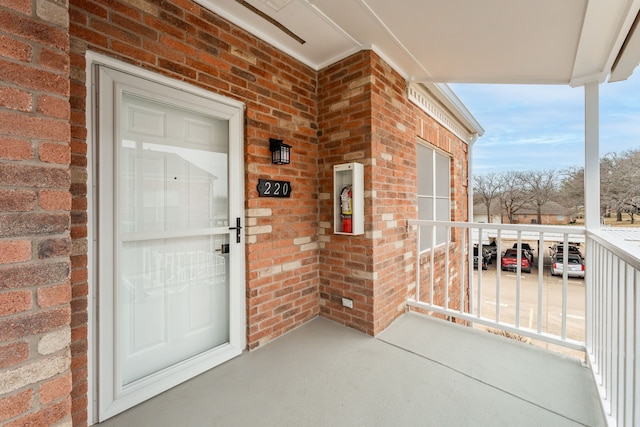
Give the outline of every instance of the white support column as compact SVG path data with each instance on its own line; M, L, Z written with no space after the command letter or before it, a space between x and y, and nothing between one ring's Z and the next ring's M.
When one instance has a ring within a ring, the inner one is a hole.
M600 227L600 171L599 148L599 83L592 82L584 85L585 95L585 166L584 170L585 226L586 230L592 230ZM592 350L594 338L593 319L595 319L593 293L595 276L592 268L587 268L585 280L585 342L587 350L587 359ZM586 241L585 252L588 262L595 259L593 252L593 245L587 235Z
M479 135L474 134L472 139L468 145L467 162L467 187L468 197L467 201L468 205L467 213L468 215L467 222L473 222L473 196L474 198L473 189L474 184L473 179L473 146Z
M585 227L588 229L600 228L600 184L599 125L599 82L592 82L584 85L585 95L585 158L584 181L585 211Z
M478 134L475 133L468 145L467 162L467 184L468 200L467 213L468 215L467 222L474 222L473 215L474 215L473 206L473 187L474 183L473 178L473 146L478 138ZM473 251L472 229L468 228L468 235L467 244L468 250L467 259L468 289L467 300L469 304L469 313L474 314L473 304L474 306L473 295L474 284ZM479 256L481 256L482 241L479 241ZM480 263L479 271L482 272ZM488 223L491 222L489 217Z

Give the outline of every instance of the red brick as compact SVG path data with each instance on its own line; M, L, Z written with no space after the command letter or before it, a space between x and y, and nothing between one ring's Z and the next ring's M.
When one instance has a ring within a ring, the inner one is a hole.
M148 63L155 62L156 57L154 54L143 49L137 48L127 44L112 39L110 44L115 52L122 55L126 57L133 58L137 60Z
M0 215L0 235L11 237L46 234L60 234L69 230L70 223L68 214L63 213L57 214L40 214L30 213L26 214L22 214L5 216Z
M9 134L18 137L34 138L55 141L68 141L70 136L70 129L69 124L63 121L39 117L32 117L5 111L0 111L0 133ZM2 64L0 64L0 71L2 68Z
M14 88L4 87L0 87L0 107L4 107L9 109L27 112L31 111L33 106L32 99L32 95L28 92Z
M33 265L28 265L14 266L6 268L0 268L0 290L14 289L33 286L39 286L59 283L68 280L70 276L70 267L68 263L62 262L52 263Z
M51 49L42 49L38 58L38 63L44 68L63 73L68 74L69 68L70 67L69 60L70 62L69 55L65 52L57 52Z
M70 234L72 238L72 239L76 239L83 238L87 237L87 228L84 224L79 226L73 225L71 228Z
M87 341L87 337L88 327L86 326L80 326L82 327L77 327L72 329L71 334L71 338L72 342L81 341L85 342ZM81 363L80 361L81 366L86 366L86 361L82 361Z
M15 160L27 160L33 158L33 148L29 141L19 139L4 137L0 137L0 159Z
M72 402L72 426L79 426L86 425L86 420L89 419L88 414L88 400L85 396L81 398L74 398Z
M72 202L71 194L67 191L41 190L38 194L38 204L42 209L47 210L70 210Z
M71 416L71 401L70 397L62 401L45 407L37 412L29 414L5 425L5 427L45 426L54 425L63 419Z
M65 164L69 164L71 159L71 151L68 145L48 143L42 143L39 148L39 158L44 162L50 163Z
M27 336L44 333L70 324L70 310L67 306L50 310L42 310L35 313L18 316L14 316L6 319L0 319L0 341L9 341L27 337Z
M29 355L29 345L26 341L22 341L0 346L0 369L6 368L12 366L14 366L28 359ZM0 416L0 421L2 420L2 416ZM0 404L0 408L2 408L2 404Z
M25 0L1 0L0 5L21 13L23 14L30 15L32 12L32 2Z
M108 24L113 27L113 24L121 28L128 30L133 34L137 35L143 38L150 40L158 40L159 35L156 30L140 22L135 21L121 15L117 14L112 14L112 23ZM135 17L137 21L139 21L140 18L139 13Z
M16 417L28 411L33 400L33 390L26 390L15 395L2 398L0 398L0 422Z
M0 293L0 316L5 316L26 311L32 308L32 295L30 291L12 291L14 292Z
M70 108L69 101L65 98L54 97L46 95L38 97L37 104L37 111L41 114L51 117L63 119L68 119L70 114Z
M71 179L69 170L63 168L34 166L26 164L16 164L0 163L0 181L5 185L10 184L14 186L24 187L53 188L68 189L70 184Z
M0 264L7 264L27 261L31 259L31 241L27 240L9 240L1 241L0 239ZM2 310L0 307L0 313Z
M45 23L33 19L29 16L24 16L10 12L9 10L0 10L0 27L6 33L12 34L40 43L46 46L50 46L64 50L68 49L69 42L69 38L65 31L53 27ZM13 2L18 0L9 0Z
M37 301L39 307L46 308L69 303L71 300L71 287L70 283L65 283L67 284L37 289Z
M71 373L69 373L64 376L53 379L41 385L39 389L39 397L40 403L47 404L67 396L70 394L72 386L72 380Z
M75 211L86 211L88 205L87 200L86 198L82 197L73 197L72 202L72 210Z
M17 85L25 88L62 95L69 95L69 82L65 76L40 69L25 64L21 64L0 60L0 81Z
M31 190L8 190L0 189L0 212L27 212L32 210L36 204L36 192Z
M74 36L79 38L85 41L89 44L94 46L103 47L107 47L109 39L103 34L99 32L77 25L70 23L70 31Z
M33 51L32 47L27 44L9 37L0 34L0 56L16 59L19 61L28 62L31 58Z
M72 283L85 282L88 278L88 274L86 269L80 269L78 270L73 270L71 273L71 277Z

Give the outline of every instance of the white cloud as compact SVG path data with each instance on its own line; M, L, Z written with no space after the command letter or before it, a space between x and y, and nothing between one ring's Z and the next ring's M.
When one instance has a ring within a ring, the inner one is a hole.
M508 170L559 169L584 165L584 92L582 88L571 88L567 86L473 85L454 84L450 86L484 128L486 133L474 145L473 166L475 173L496 172ZM600 85L600 150L602 154L634 148L640 148L640 70L627 81Z

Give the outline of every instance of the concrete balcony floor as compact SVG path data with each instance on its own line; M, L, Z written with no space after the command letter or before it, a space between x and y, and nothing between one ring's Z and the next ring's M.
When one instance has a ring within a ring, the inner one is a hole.
M548 352L534 346L410 312L400 318L375 339L322 318L317 318L258 350L247 353L102 423L104 427L127 426L492 426L605 426L591 372L578 360Z

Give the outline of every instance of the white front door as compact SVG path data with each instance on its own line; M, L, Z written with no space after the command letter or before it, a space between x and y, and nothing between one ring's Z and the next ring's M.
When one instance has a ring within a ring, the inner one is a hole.
M240 354L245 345L244 310L244 258L242 234L238 228L243 223L242 108L232 101L225 102L192 88L185 90L102 66L95 70L98 86L98 272L99 419L103 420Z

